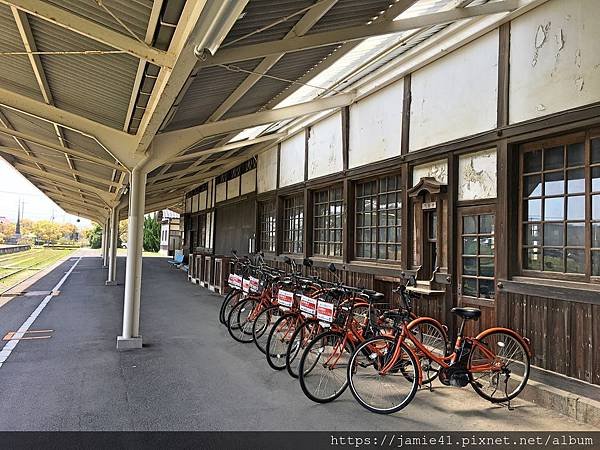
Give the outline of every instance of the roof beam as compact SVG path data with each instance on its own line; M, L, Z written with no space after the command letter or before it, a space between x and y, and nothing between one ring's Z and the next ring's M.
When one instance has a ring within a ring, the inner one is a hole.
M51 193L56 196L58 196L68 201L74 202L75 201L104 210L108 207L104 204L102 204L85 197L81 198L77 197L73 197L65 194L58 190L57 186L43 185L40 189L47 195ZM74 189L70 191L79 194L79 190Z
M248 159L247 157L234 157L236 158L223 159L219 159L215 161L212 161L201 166L196 166L188 167L184 169L177 171L161 174L151 178L152 181L157 181L170 178L177 177L183 175L196 173L203 169L207 169L223 165L226 163L237 163L242 162Z
M108 187L112 186L118 188L121 186L116 182L113 182L105 178L99 177L85 173L62 166L49 162L41 160L38 160L40 164L55 171L63 172L65 175L69 175L73 174L93 182L104 185ZM19 163L14 164L14 166L17 170L21 170L23 168L28 168L30 167ZM3 150L0 148L0 152ZM106 193L108 194L108 190Z
M295 52L318 47L326 46L384 35L417 29L424 27L443 24L474 17L512 11L518 8L519 0L504 0L466 8L455 8L449 11L439 12L390 22L352 27L326 32L317 33L299 37L231 48L221 50L214 56L207 55L197 47L196 53L206 66L216 65L248 60L284 53Z
M180 130L159 134L154 139L152 149L155 158L150 171L202 139L210 136L222 134L233 131L271 123L341 107L352 104L357 94L353 91L348 93L340 94L278 109L262 111Z
M262 142L280 139L285 137L289 134L286 132L282 132L280 133L274 133L257 137L253 139L247 139L229 143L208 149L176 157L168 161L170 163L174 163L197 159L197 158L240 148Z
M55 6L40 0L0 0L0 2L14 7L73 32L77 33L114 48L130 54L162 67L171 68L175 57L165 52L161 51L133 38L112 30L97 23L70 12L65 9Z
M130 151L135 142L135 136L107 126L84 117L58 108L0 87L0 103L8 107L22 112L51 123L55 123L96 139L111 155L125 166L133 168L138 161Z
M81 208L102 213L106 213L106 210L103 208L97 207L93 205L78 201L74 199L65 198L53 192L47 192L46 195L51 199L58 204L62 204L63 203L71 205L77 208Z
M186 2L185 6L169 47L169 53L177 55L172 70L161 69L149 99L147 107L138 128L136 151L141 154L146 151L163 122L182 88L194 70L197 60L194 54L194 47L197 43L203 48L213 48L218 47L241 13L249 0L224 0L219 2L213 1Z
M33 143L45 148L62 154L66 153L71 156L93 163L118 170L123 171L123 167L100 158L84 153L83 151L75 150L71 148L64 148L58 145L40 138L23 133L15 130L10 127L6 127L6 122L0 127L0 133L12 136L18 143L21 141L25 141ZM21 143L18 145L24 150L22 151L32 153L28 148L23 148ZM2 117L0 114L0 124L2 124ZM19 156L18 154L14 156Z

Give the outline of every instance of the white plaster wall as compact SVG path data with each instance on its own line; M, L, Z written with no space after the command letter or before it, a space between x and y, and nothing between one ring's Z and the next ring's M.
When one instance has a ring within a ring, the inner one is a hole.
M277 145L271 149L260 154L258 158L257 172L257 192L262 193L276 189L277 185Z
M198 205L198 201L199 195L197 194L192 197L192 212L196 212L199 210Z
M473 42L452 52L446 56L413 73L411 80L411 92L412 96L410 117L409 150L413 151L495 128L497 121L497 95L499 36L497 28Z
M240 182L240 177L237 177L227 182L227 199L229 199L234 198L239 196Z
M201 191L203 192L199 193L199 210L203 210L206 209L207 193L207 191Z
M212 212L208 212L206 218L207 222L206 233L206 240L208 248L213 248L213 221L214 213Z
M341 111L315 124L312 128L311 127L308 142L308 178L311 179L337 172L343 171L342 140L342 120Z
M440 160L416 166L413 168L412 179L412 186L416 185L420 180L421 178L428 177L432 177L436 179L439 183L447 184L448 176L447 163L447 159L442 159L444 160Z
M511 22L510 84L509 91L509 119L511 123L519 122L576 107L600 100L600 2L596 0L551 0Z
M216 185L216 202L220 202L226 200L227 196L227 184L225 183L221 183Z
M354 104L350 107L349 129L349 167L355 167L400 155L404 82L401 80L389 86Z
M303 130L281 143L280 162L280 185L281 187L290 185L304 181L305 153L305 132Z
M208 183L207 195L208 199L207 207L210 208L214 206L213 202L214 198L213 189L214 183L214 179L210 179Z
M491 198L497 197L497 157L496 148L486 150L459 156L459 165L458 200L473 200Z
M241 194L243 195L252 192L256 191L256 168L245 173L241 177Z
M191 198L187 198L185 201L185 212L187 213L191 213Z

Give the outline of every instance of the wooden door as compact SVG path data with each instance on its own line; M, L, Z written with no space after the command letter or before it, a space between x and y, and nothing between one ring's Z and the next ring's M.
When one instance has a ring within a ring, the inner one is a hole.
M496 325L496 315L495 244L494 230L495 226L495 206L483 206L459 208L458 213L458 259L457 263L458 273L458 284L457 289L459 306L474 307L481 309L482 315L478 322L468 321L465 330L466 334L475 334L484 329Z

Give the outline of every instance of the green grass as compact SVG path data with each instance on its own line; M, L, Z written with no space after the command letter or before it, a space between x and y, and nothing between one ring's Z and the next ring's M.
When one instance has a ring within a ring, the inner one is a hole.
M0 292L28 278L43 269L50 266L60 259L74 252L77 249L56 249L39 247L33 248L27 251L4 255L0 255Z

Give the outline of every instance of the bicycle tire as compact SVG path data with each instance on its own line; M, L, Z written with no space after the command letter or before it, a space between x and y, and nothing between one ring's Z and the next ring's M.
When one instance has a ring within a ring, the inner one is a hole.
M281 315L281 311L277 305L266 307L260 314L258 314L253 324L252 332L253 336L253 340L258 349L264 354L266 354L266 347L269 333L274 323ZM266 326L262 329L257 328L266 320Z
M225 297L221 305L219 316L220 323L226 326L228 317L232 307L240 301L242 292L236 289L231 289Z
M295 329L298 325L298 320L299 313L288 313L279 318L273 325L269 333L266 348L266 355L267 361L270 367L275 370L281 370L285 369L285 358L287 350L287 343L293 334Z
M252 342L252 319L251 317L255 307L259 306L259 301L255 299L251 298L242 301L232 308L228 318L227 325L228 331L232 338L237 341L243 343L248 343Z
M287 371L291 377L295 378L299 377L298 367L303 351L311 340L324 331L317 319L307 319L296 329L290 340L286 354L286 367ZM295 341L299 341L299 345L294 346ZM308 332L308 336L304 334Z

